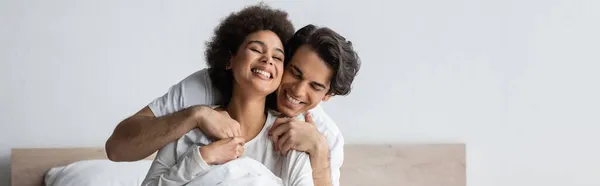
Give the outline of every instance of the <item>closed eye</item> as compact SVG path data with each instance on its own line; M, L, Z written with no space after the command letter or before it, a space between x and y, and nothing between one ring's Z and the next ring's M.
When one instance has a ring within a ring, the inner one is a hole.
M300 79L302 78L302 75L299 73L293 70L292 69L292 74L295 78Z
M302 71L300 71L300 69L294 65L291 65L290 63L290 68L289 68L293 76L298 79L302 79L303 75Z
M319 91L323 90L323 88L317 85L313 84L311 84L311 86L315 91Z
M250 48L250 50L258 53L262 54L262 52L254 48Z
M272 58L276 59L276 60L281 62L282 60L283 62L283 59L279 57L275 57L275 56Z

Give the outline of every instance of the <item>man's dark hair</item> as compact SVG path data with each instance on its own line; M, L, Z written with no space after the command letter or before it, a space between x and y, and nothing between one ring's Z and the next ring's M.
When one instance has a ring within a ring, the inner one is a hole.
M288 41L286 49L286 56L285 60L291 60L296 51L303 45L307 45L319 55L319 56L334 72L328 94L339 95L347 95L350 93L352 83L360 68L361 64L360 60L357 54L354 50L351 42L347 40L339 34L332 30L326 27L319 28L311 24L310 24L297 31L292 38Z
M247 7L238 12L234 12L224 19L214 30L214 35L210 41L206 43L205 57L209 68L209 75L212 83L222 95L220 100L217 100L218 104L227 105L231 98L233 82L233 75L231 70L226 69L229 64L230 57L236 54L239 47L248 35L260 31L266 30L271 31L277 35L281 40L284 45L292 36L295 30L285 11L274 9L262 3L256 5Z

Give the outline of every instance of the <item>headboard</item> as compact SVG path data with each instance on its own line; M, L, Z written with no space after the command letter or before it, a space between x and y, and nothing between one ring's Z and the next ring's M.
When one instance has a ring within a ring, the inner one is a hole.
M465 144L403 144L401 145L346 145L344 164L341 171L341 186L389 186L393 185L414 186L466 186L465 153ZM80 160L99 159L106 159L104 148L18 148L12 149L11 158L11 186L43 186L43 179L46 172L52 167L66 165ZM153 159L152 155L146 159Z

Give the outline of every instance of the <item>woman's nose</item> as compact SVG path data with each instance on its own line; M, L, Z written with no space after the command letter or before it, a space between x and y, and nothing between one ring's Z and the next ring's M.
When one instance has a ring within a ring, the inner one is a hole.
M268 55L263 55L263 58L262 56L261 61L268 64L269 65L273 65L273 61L272 58L268 57Z

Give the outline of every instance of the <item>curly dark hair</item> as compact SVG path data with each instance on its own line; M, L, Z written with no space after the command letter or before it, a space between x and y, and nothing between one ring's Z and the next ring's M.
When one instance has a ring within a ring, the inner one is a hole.
M325 61L328 66L332 68L334 72L330 87L328 94L339 95L347 95L350 93L352 83L360 68L361 64L360 58L353 48L352 43L336 32L326 27L319 28L311 24L310 24L297 31L292 38L288 41L286 49L286 60L290 60L296 51L302 46L306 44L318 53L319 57Z
M216 100L218 104L227 105L231 98L233 82L233 73L225 68L229 65L229 60L231 56L236 54L239 47L248 35L259 31L268 30L276 34L284 45L294 33L294 29L293 25L289 19L287 12L272 8L260 2L259 4L247 7L238 12L232 13L221 22L214 30L214 35L209 42L206 43L206 47L205 56L208 67L209 75L212 83L222 95L220 100Z

